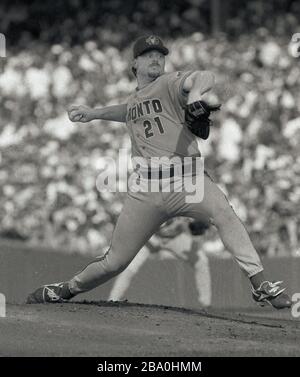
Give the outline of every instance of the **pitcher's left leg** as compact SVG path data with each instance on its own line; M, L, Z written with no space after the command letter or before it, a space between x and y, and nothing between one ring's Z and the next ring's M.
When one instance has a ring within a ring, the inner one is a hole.
M257 253L243 224L229 203L225 195L218 187L209 176L205 174L204 181L204 196L202 201L198 203L184 204L182 211L185 215L200 220L205 219L215 225L219 231L220 237L226 249L233 255L240 267L247 275L250 279L253 289L253 296L256 301L263 302L267 302L278 308L291 306L291 301L287 295L282 293L285 289L280 286L280 282L274 283L267 282L264 276L262 263Z

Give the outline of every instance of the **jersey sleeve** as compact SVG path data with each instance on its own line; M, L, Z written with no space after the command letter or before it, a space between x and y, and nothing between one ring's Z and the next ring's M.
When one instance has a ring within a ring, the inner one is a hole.
M168 80L168 87L169 93L171 97L174 102L178 107L183 108L185 105L187 100L188 94L183 91L183 86L185 79L194 71L187 71L185 72L179 71L173 73L169 75Z

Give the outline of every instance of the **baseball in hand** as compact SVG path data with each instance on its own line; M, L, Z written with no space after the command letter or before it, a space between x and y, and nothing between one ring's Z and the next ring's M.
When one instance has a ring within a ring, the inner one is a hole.
M73 122L87 122L91 120L90 112L90 108L86 106L82 105L73 105L68 109L68 113L69 119Z
M74 122L78 122L79 121L83 118L83 114L78 114L73 117L72 118Z

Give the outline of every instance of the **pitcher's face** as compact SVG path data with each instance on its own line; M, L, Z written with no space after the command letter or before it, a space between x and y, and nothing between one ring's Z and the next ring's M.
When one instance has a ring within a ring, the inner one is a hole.
M164 73L165 65L165 55L160 52L156 50L150 50L141 55L136 58L135 63L135 67L137 71L137 75L147 76L152 79L155 79Z

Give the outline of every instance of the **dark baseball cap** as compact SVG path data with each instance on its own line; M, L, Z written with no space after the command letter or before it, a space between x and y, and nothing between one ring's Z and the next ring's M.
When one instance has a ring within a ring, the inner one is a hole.
M136 58L146 52L152 50L157 50L165 55L166 55L170 52L169 51L164 45L161 39L158 37L154 35L149 35L151 36L144 36L137 39L134 44L133 49L133 54L134 58Z

